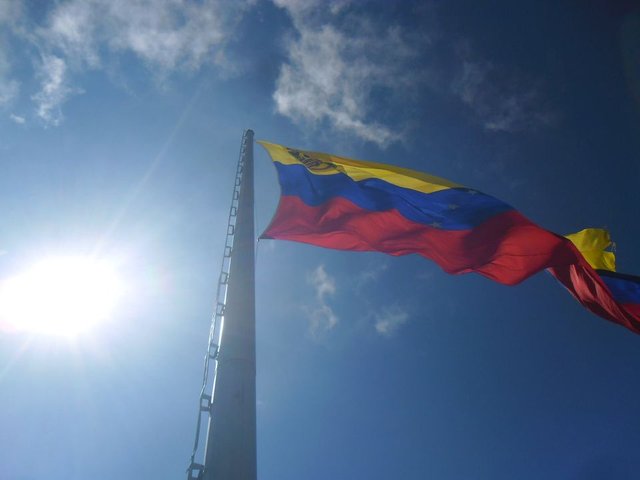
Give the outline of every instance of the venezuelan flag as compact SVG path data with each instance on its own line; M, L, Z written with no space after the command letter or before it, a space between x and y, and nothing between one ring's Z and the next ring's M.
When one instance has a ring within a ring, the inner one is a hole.
M438 177L390 165L360 161L319 152L304 151L266 142L259 142L267 149L277 170L281 189L281 198L274 218L261 237L297 241L333 249L382 252L392 255L418 254L435 262L445 271L452 274L476 272L502 284L513 285L544 269L548 269L584 306L599 315L640 333L640 283L637 278L616 274L613 253L606 250L610 243L607 234L595 229L589 229L566 238L539 227L509 205L488 195Z

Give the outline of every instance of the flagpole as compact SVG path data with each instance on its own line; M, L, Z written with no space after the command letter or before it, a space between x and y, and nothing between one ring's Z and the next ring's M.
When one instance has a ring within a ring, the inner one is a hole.
M256 444L256 388L255 384L256 368L255 341L255 253L253 167L253 130L246 130L243 137L242 154L242 171L236 221L234 228L228 283L219 351L217 355L217 370L212 395L207 436L204 467L201 479L206 480L256 480L257 475Z

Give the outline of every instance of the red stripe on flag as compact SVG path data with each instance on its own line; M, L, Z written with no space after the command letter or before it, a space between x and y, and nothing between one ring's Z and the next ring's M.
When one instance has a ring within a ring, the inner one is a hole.
M631 329L640 333L637 329L637 323L639 318L640 320L640 304L623 304L622 307L628 312L635 317L636 323L636 329Z
M585 308L598 315L615 323L621 324L636 333L640 333L640 305L620 305L614 298L608 287L596 272L580 254L578 262L572 265L560 265L549 269L550 273L569 290L569 291ZM577 252L573 244L569 244L569 248L573 249Z
M308 206L296 196L282 196L275 216L262 238L270 238L297 241L333 249L363 251L377 251L393 255L418 254L435 261L445 271L452 274L477 272L497 282L510 285L518 283L545 268L576 263L581 255L571 248L567 248L569 241L537 226L516 211L509 211L499 214L470 230L445 230L410 221L395 210L374 212L362 209L344 198L335 198L319 206Z

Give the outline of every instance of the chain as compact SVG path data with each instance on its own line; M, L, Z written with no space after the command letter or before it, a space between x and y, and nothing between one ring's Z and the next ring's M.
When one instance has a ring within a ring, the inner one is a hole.
M200 480L204 472L204 460L201 464L196 461L201 436L201 427L204 419L210 420L218 365L218 355L221 341L231 260L233 245L244 162L244 154L246 146L246 132L244 132L236 171L235 180L228 220L226 236L220 275L218 280L214 312L212 316L209 334L207 350L204 360L203 377L199 400L199 404L194 443L189 466L187 470L187 480ZM207 388L210 379L212 387L211 394L207 394Z

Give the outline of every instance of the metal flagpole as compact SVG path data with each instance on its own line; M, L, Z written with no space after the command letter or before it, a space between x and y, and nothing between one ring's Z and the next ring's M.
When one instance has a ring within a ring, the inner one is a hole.
M205 358L205 367L194 447L187 478L201 480L257 480L256 453L256 392L255 381L256 371L255 348L255 249L253 177L253 130L245 130L243 138L230 214L221 275L218 288L216 309L212 323L207 354ZM208 416L208 425L204 464L196 463L195 458L197 452L203 413ZM205 390L209 376L212 376L213 386L210 396ZM212 373L209 367L210 360L214 361Z

